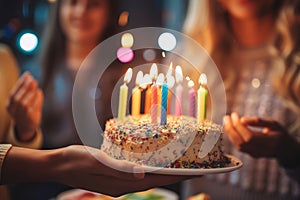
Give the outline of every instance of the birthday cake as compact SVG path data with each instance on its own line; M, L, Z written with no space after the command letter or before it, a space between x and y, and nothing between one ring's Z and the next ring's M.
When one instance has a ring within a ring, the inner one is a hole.
M107 121L102 144L101 149L113 158L121 160L126 160L150 166L158 167L177 168L214 168L225 167L230 161L224 154L222 147L222 127L207 120L199 124L196 118L187 116L179 116L167 115L167 123L163 125L152 123L149 114L144 115L134 116L128 115L122 120L114 118ZM205 153L201 147L208 141L204 139L208 137L215 139L216 143L211 145L209 152Z

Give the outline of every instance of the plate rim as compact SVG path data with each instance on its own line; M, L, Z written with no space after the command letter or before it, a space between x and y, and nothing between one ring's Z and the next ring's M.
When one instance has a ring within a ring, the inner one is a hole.
M235 157L235 156L227 154L224 155L228 157L236 164L234 166L230 166L219 168L212 168L208 169L202 168L194 169L196 168L171 168L155 167L142 165L146 173L158 174L167 175L200 175L213 174L230 172L238 169L242 167L243 166L243 162L238 158Z

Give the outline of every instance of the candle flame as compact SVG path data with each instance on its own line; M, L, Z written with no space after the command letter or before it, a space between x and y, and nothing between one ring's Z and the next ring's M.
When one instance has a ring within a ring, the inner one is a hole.
M152 83L152 82L151 78L149 74L145 74L140 84L140 88L141 86L144 90L147 86L148 85Z
M207 76L203 73L202 73L199 78L199 84L202 85L206 85L207 83Z
M150 70L150 76L152 80L156 79L158 74L158 71L156 63L153 63Z
M188 83L188 87L191 88L194 86L194 81L193 80L189 80Z
M124 78L124 82L128 84L131 80L132 76L132 68L128 68L128 70L127 70L125 75Z
M165 82L164 81L165 78L163 73L160 73L157 78L156 83L156 84L161 85Z
M135 82L137 86L140 86L143 80L143 72L141 71L140 70L137 74L136 78L136 82Z
M167 84L169 88L172 88L174 86L175 82L175 78L172 76L168 76L167 79Z
M182 69L178 64L175 69L175 78L177 83L179 83L183 81L183 74Z
M169 77L167 76L172 76L173 67L173 63L171 62L166 76Z
M188 76L186 76L186 80L189 81L192 79Z

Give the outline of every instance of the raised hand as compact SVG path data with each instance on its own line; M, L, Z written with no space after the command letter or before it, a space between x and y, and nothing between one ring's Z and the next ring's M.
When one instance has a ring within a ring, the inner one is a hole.
M42 91L38 87L38 83L30 74L26 72L18 81L10 93L10 97L7 104L7 109L9 113L13 119L15 123L16 128L17 138L22 141L30 141L34 137L36 130L39 126L41 121L41 111L43 103L43 95Z
M233 113L229 116L224 116L224 126L229 136L229 138L233 145L238 149L244 152L249 154L254 157L276 157L279 152L283 148L282 145L285 145L285 138L289 137L286 130L277 122L273 120L267 119L263 119L256 117L242 117L241 119L237 113Z

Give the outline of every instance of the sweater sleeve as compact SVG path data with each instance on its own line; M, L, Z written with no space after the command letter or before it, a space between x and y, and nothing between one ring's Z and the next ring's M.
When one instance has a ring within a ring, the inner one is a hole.
M39 149L42 145L42 141L43 139L41 131L39 128L36 131L35 137L30 141L26 142L22 142L17 139L16 137L14 125L15 124L11 123L7 136L7 142L8 142L15 145L13 146L16 146L28 148Z
M12 146L11 144L0 144L0 182L1 184L2 166L3 162L7 153Z

